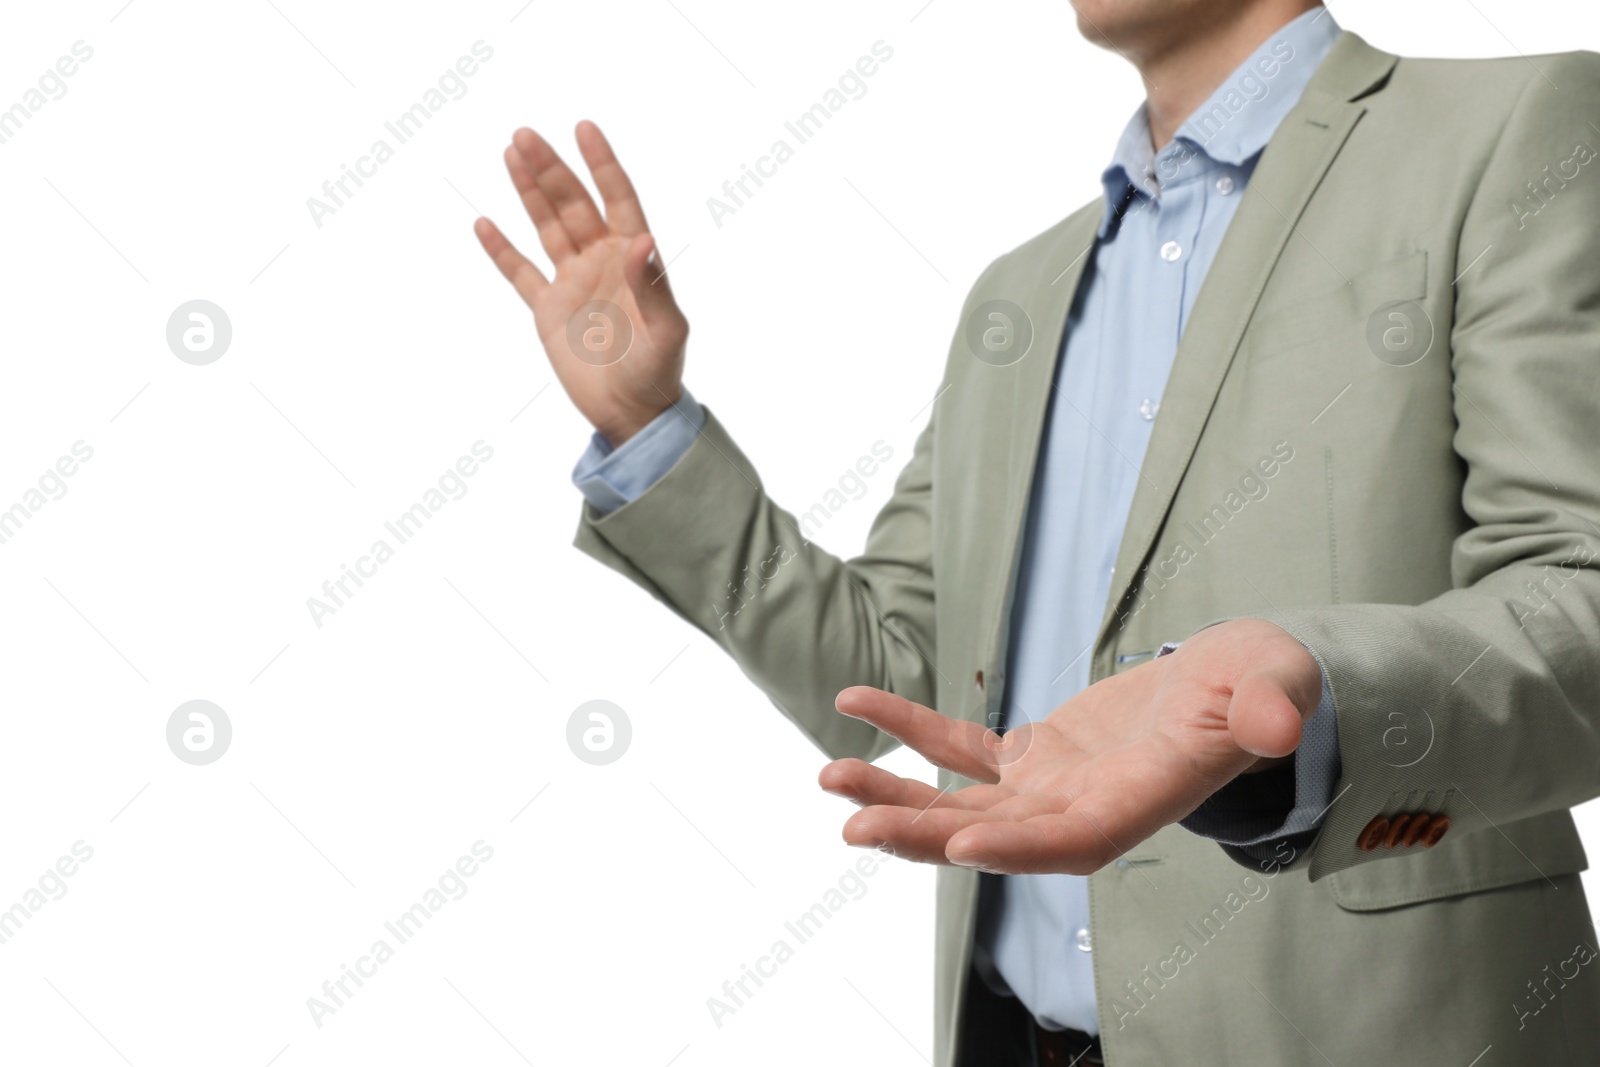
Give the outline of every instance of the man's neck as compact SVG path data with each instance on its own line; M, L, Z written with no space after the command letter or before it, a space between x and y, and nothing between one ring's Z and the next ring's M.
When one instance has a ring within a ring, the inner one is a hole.
M1146 110L1153 146L1158 151L1168 144L1181 126L1232 72L1277 31L1303 13L1321 5L1319 0L1273 0L1241 6L1233 18L1191 26L1167 47L1132 57L1147 91Z

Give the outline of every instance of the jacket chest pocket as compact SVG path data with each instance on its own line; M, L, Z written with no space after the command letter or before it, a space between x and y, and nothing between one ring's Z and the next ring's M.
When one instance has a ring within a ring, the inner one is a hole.
M1308 297L1295 297L1258 310L1247 328L1243 342L1249 370L1254 371L1292 355L1300 366L1321 362L1343 362L1348 353L1397 365L1420 359L1428 350L1438 351L1442 341L1434 335L1433 324L1424 307L1427 291L1427 253L1419 250L1375 265L1350 276L1348 282Z

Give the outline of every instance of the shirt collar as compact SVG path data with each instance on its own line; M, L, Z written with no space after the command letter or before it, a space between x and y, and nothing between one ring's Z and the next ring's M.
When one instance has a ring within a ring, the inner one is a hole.
M1131 191L1154 199L1160 191L1155 179L1157 171L1180 165L1193 154L1218 163L1240 166L1263 150L1283 118L1297 103L1311 77L1343 31L1326 8L1319 6L1301 14L1274 34L1231 73L1202 105L1178 128L1173 140L1157 154L1153 147L1145 105L1140 106L1124 128L1102 180L1105 191L1105 210L1098 236L1104 239L1124 210Z

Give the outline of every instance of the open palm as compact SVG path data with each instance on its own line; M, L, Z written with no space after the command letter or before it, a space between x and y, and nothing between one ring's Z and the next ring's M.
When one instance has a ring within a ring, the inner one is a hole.
M607 210L603 217L584 185L546 141L531 129L518 129L504 155L508 173L556 271L550 280L486 218L477 219L474 230L488 255L534 313L536 329L557 376L578 409L613 445L620 444L679 398L688 323L675 302L633 186L598 127L586 121L576 128L580 149Z
M1315 710L1321 691L1321 669L1314 657L1286 631L1261 620L1243 618L1201 630L1174 653L1090 685L1043 720L997 735L972 722L953 719L889 693L868 687L847 688L836 700L840 712L872 723L939 765L980 784L948 793L852 758L832 762L821 773L820 785L863 806L845 823L844 838L853 845L883 848L905 858L1010 873L1090 873L1191 811L1235 776L1283 761L1299 743L1303 721Z

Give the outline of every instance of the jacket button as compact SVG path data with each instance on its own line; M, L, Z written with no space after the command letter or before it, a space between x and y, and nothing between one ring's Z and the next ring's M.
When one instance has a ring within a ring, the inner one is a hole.
M1399 814L1391 822L1387 835L1384 840L1384 847L1391 850L1396 846L1412 816L1405 814Z
M1401 840L1401 847L1409 848L1416 844L1424 835L1431 825L1432 817L1427 813L1419 813L1412 818Z
M976 690L981 694L984 690L984 672L980 669L976 671L975 682Z
M1389 822L1384 816L1376 816L1365 827L1358 839L1358 846L1362 852L1370 852L1377 848L1384 838L1389 828Z
M1450 827L1450 817L1440 814L1433 819L1426 835L1421 842L1424 848L1431 848L1443 837Z

